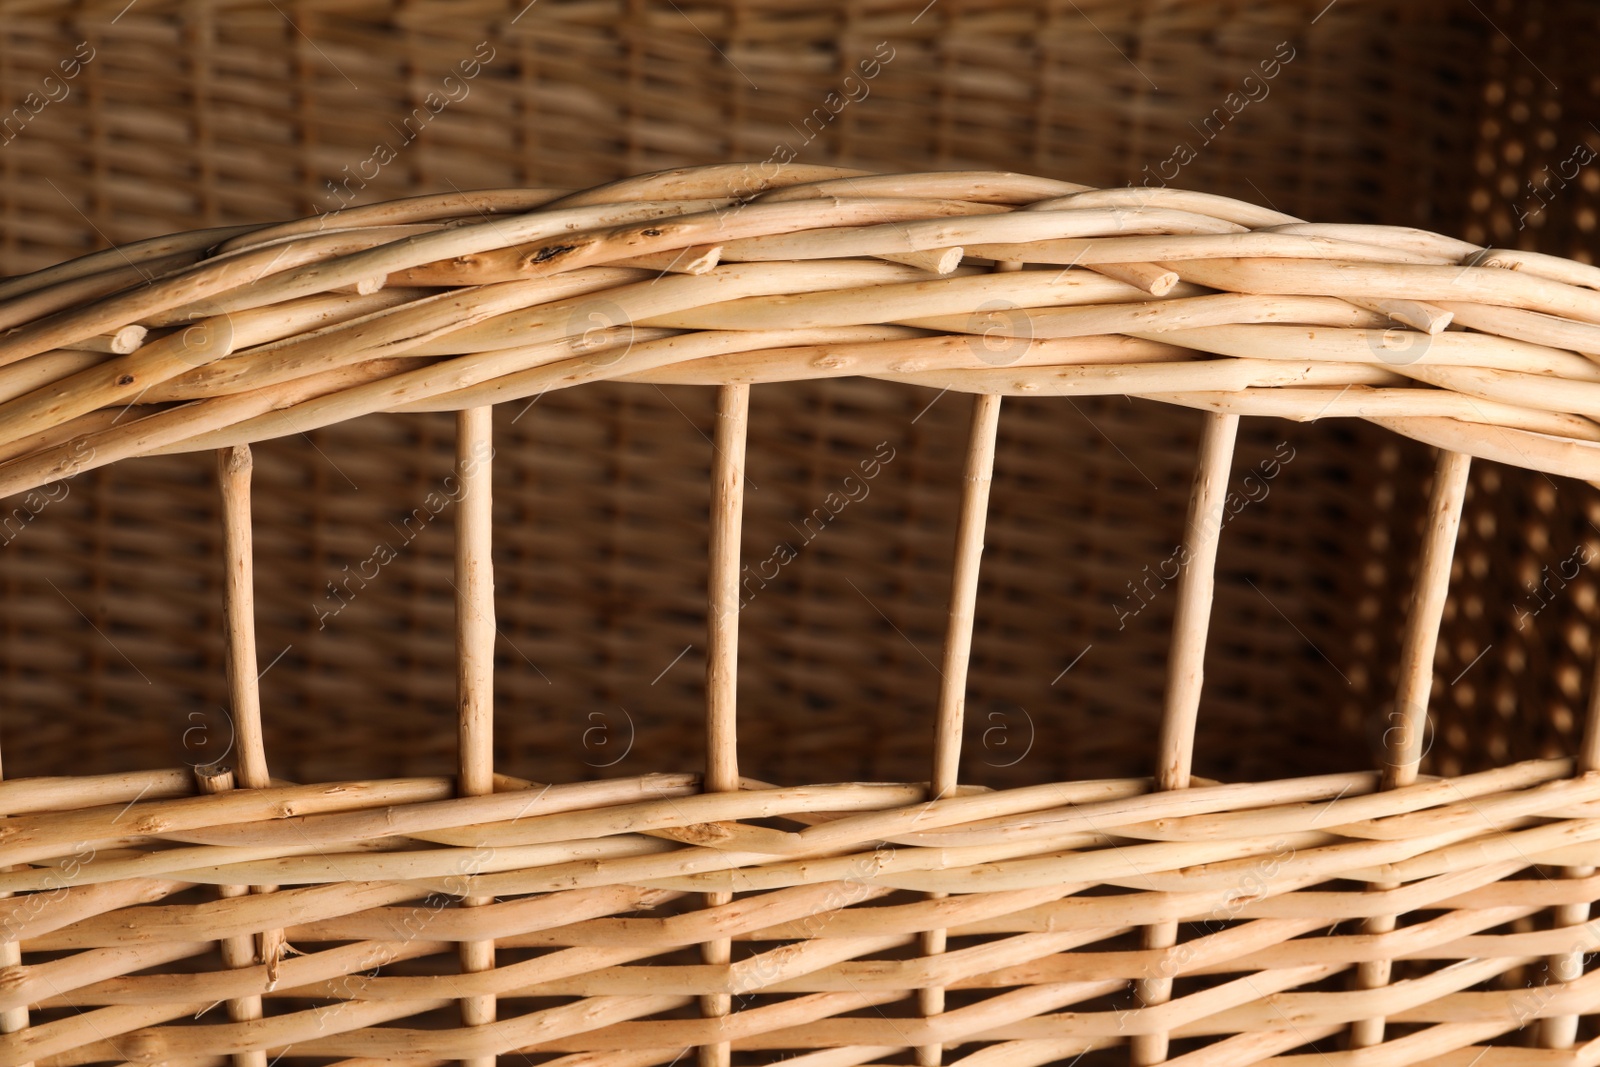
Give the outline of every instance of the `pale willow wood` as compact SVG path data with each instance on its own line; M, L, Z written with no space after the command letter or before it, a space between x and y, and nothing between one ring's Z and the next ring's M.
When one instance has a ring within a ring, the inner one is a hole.
M830 1067L869 1063L1048 1064L1090 1053L1140 1064L1548 1064L1589 1062L1600 1000L1590 906L1600 895L1600 698L1594 697L1577 758L1525 762L1442 780L1422 772L1434 659L1472 456L1600 482L1600 270L1402 228L1315 224L1217 196L1171 190L1101 189L1007 173L885 175L794 165L756 183L738 166L660 172L577 193L503 189L348 209L335 231L318 219L159 238L0 283L0 491L13 493L139 455L216 449L223 497L226 641L235 767L0 782L0 1064L488 1064L511 1055L574 1067L766 1060ZM703 458L709 477L705 771L547 785L494 772L493 404L606 380L716 387L716 429ZM737 683L752 386L853 374L974 396L939 684L920 696L934 708L929 782L778 785L740 777ZM973 628L987 616L980 565L1003 398L1126 395L1206 412L1176 591L1162 728L1150 741L1151 777L980 789L961 781ZM455 585L459 776L297 786L268 776L254 630L249 444L378 412L457 410ZM1383 767L1224 784L1193 774L1215 576L1236 437L1245 415L1310 421L1363 418L1441 449Z
M1578 770L1592 772L1600 768L1600 755L1594 748L1600 744L1600 685L1591 689L1584 731L1585 746L1578 754ZM1575 1014L1541 1019L1538 1037L1540 1047L1550 1049L1567 1049L1576 1042L1580 1017ZM1545 962L1547 984L1570 982L1582 977L1586 953L1579 950L1565 952L1548 958ZM1592 909L1589 902L1574 902L1560 905L1553 909L1552 924L1556 929L1578 927L1589 921ZM1565 878L1588 879L1597 872L1594 866L1573 866L1561 869Z
M935 799L956 793L978 582L998 431L1001 396L981 393L974 398L971 427L965 463L939 695L934 734L934 759L929 791ZM945 1009L945 990L937 986L921 989L918 1006L924 1016L938 1015ZM920 947L925 956L933 957L946 951L947 931L940 929L924 932ZM927 1045L916 1050L920 1067L940 1067L944 1052L941 1045ZM1002 263L996 269L1015 269L1014 265Z
M1445 606L1471 460L1459 452L1441 451L1436 466L1415 590L1402 639L1399 685L1383 738L1385 758L1382 781L1385 788L1403 787L1416 781L1427 728L1432 724L1428 713L1434 681L1433 663L1440 622ZM1370 959L1356 966L1355 987L1364 990L1382 987L1391 980L1391 961ZM1382 1016L1373 1016L1352 1025L1349 1042L1354 1049L1381 1044L1386 1026ZM1383 935L1396 929L1396 916L1386 915L1369 918L1362 928L1369 934ZM1397 888L1395 882L1379 881L1373 887L1380 890Z
M496 632L494 616L491 501L492 413L487 406L462 409L457 415L456 467L457 495L455 562L458 711L459 790L466 796L493 793L493 655ZM490 971L495 965L494 941L462 942L459 959L463 973ZM460 1016L463 1026L479 1026L495 1022L496 1006L494 996L474 996L461 999ZM463 1067L494 1067L493 1056L462 1059ZM462 897L462 907L492 905L494 897Z
M258 665L255 636L254 561L251 504L252 454L248 445L235 445L217 451L217 469L223 516L224 618L227 631L226 664L231 711L229 739L236 771L214 766L198 770L201 792L223 792L236 786L257 790L271 786L261 722ZM236 968L259 962L265 969L269 986L276 982L284 951L282 929L270 929L248 939L228 938L220 943L224 964ZM243 1022L262 1017L259 998L241 998L229 1002L229 1018ZM235 1055L236 1067L263 1067L263 1056L256 1050ZM222 887L226 896L272 892L271 885ZM213 744L207 736L201 742Z
M256 938L247 935L224 938L218 943L224 966L235 969L252 966L256 961ZM234 772L230 769L205 766L196 769L197 783L201 794L217 794L234 788ZM262 1001L260 995L228 999L227 1008L229 1018L236 1022L255 1020L263 1018ZM267 1061L264 1053L260 1049L235 1053L231 1059L235 1067L265 1067ZM223 899L235 898L250 892L246 886L218 886L217 895Z
M1154 786L1160 789L1186 789L1190 784L1193 747L1204 673L1204 658L1214 594L1216 557L1225 513L1225 499L1240 418L1232 414L1211 414L1206 419L1184 532L1184 556L1179 580ZM1130 1040L1130 1061L1137 1067L1148 1067L1168 1060L1169 1038L1166 1032L1136 1036ZM1173 980L1162 976L1139 980L1134 989L1141 1008L1165 1004L1171 1000ZM1177 923L1162 923L1143 930L1142 943L1146 949L1168 949L1175 946L1179 932Z
M717 392L709 544L708 593L706 753L705 788L710 792L734 792L740 788L737 758L737 692L738 618L743 596L740 580L740 551L744 495L747 478L745 457L749 423L750 386L741 382L720 386ZM725 1041L700 1046L697 1057L702 1067L728 1067L732 1047ZM701 956L706 964L727 966L731 960L731 940L720 938L703 944ZM708 1018L721 1019L732 1009L730 996L714 992L700 997L701 1012ZM734 896L726 891L706 894L706 906L714 908L731 904Z

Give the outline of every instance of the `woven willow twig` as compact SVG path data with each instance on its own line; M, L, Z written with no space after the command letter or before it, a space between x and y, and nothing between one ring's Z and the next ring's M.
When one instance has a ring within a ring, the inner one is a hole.
M1003 174L903 176L884 182L795 167L783 187L744 203L730 197L738 168L708 168L621 182L520 214L479 215L480 198L522 207L513 192L395 202L335 234L304 224L231 235L227 247L130 290L126 262L96 253L0 300L0 318L15 327L0 343L1 490L13 492L131 455L247 443L377 411L512 399L601 378L710 382L857 373L986 394L1155 394L1168 402L1210 408L1232 393L1231 411L1307 419L1371 412L1396 431L1479 455L1591 480L1600 478L1598 415L1600 335L1600 269L1526 254L1480 262L1485 250L1414 231L1376 227L1313 227L1233 201L1168 190L1092 190ZM972 265L939 274L884 259L959 246L971 257L1058 265L1152 267L1185 280L1161 298L1130 282L1080 268L989 274ZM691 274L606 264L680 253L692 258L709 243L721 248L721 265ZM132 327L150 330L134 352L66 352ZM134 403L141 416L106 425L96 415ZM149 251L197 254L181 239L164 239ZM979 311L998 302L1019 312L1003 324ZM981 342L1014 339L998 366ZM381 276L386 287L368 295L339 291ZM870 326L902 333L837 334Z
M225 510L229 686L240 746L238 771L170 772L0 782L0 913L9 953L0 992L0 1065L117 1062L256 1065L286 1056L369 1064L487 1063L512 1052L568 1066L675 1063L691 1046L708 1066L747 1052L797 1063L1046 1064L1121 1045L1135 1064L1320 1063L1322 1041L1347 1040L1352 1064L1570 1063L1600 990L1582 962L1600 943L1587 909L1600 892L1600 788L1591 721L1579 761L1541 760L1446 780L1418 776L1421 732L1470 456L1600 482L1600 269L1529 254L1495 253L1419 230L1313 224L1204 193L1086 187L998 172L887 176L794 166L750 196L745 168L714 167L644 176L574 194L512 190L399 201L311 221L162 238L0 285L0 492L13 493L136 455L218 449ZM705 772L541 786L493 773L492 404L601 380L715 385ZM771 785L738 775L739 561L751 392L769 382L853 374L975 394L928 784ZM1191 499L1154 777L981 790L959 784L966 681L1002 396L1124 394L1208 411ZM460 777L298 786L269 778L255 674L248 444L381 411L458 410L456 587ZM1367 419L1442 449L1384 767L1310 778L1220 785L1190 773L1226 484L1241 415ZM1512 1047L1535 1020L1540 1051Z
M1492 1034L1516 1029L1519 991L1464 993L1483 978L1572 943L1572 930L1481 936L1551 902L1596 892L1579 882L1499 883L1514 893L1503 901L1483 891L1529 863L1600 859L1597 819L1548 819L1600 806L1600 782L1563 780L1571 765L1547 762L1381 792L1373 773L1247 786L1194 786L1172 799L1137 782L1115 783L1124 798L1072 804L1072 787L1018 790L907 806L898 787L843 787L781 803L845 817L796 832L798 855L833 854L850 863L800 864L757 851L731 854L765 891L716 908L657 919L604 918L717 883L665 874L665 890L607 860L518 868L516 892L542 888L553 895L438 913L418 939L407 936L425 885L405 878L407 851L315 853L343 864L390 855L397 862L371 882L318 885L204 905L159 905L130 927L118 898L77 914L65 926L25 930L30 949L76 954L32 968L38 976L7 996L7 1003L134 1005L170 1004L169 1018L195 998L333 996L374 959L397 960L492 938L504 948L565 945L558 953L464 977L362 979L358 999L410 1015L436 1002L429 988L456 995L633 998L647 1015L664 987L686 996L749 991L897 996L916 988L1035 990L1051 1002L1086 983L1103 993L1157 965L1178 977L1250 970L1254 986L1171 1001L1180 1011L1091 1011L1051 1025L1063 1036L1111 1039L1170 1031L1175 1035L1270 1032L1283 1026L1273 1010L1251 1015L1256 999L1376 957L1480 962L1397 987L1371 1003L1328 991L1272 1000L1304 1025L1338 1025L1379 1007L1394 1021L1497 1020ZM358 942L285 960L276 990L259 966L219 974L116 976L205 951L210 940L259 932L279 922L296 944ZM870 1045L895 1031L871 1016L778 1036L766 1029L719 1031L690 1022L654 1024L679 1045L731 1032L734 1047L816 1047L842 1038ZM804 950L772 949L729 965L629 968L626 964L718 935L760 943L800 938ZM1137 926L1225 914L1235 921L1174 948L1071 952ZM520 798L513 794L389 807L403 824L459 827L471 838L495 839L485 802ZM946 1011L939 1029L906 1031L945 1041L1042 1037L997 1005L988 1012ZM1297 938L1329 923L1398 906L1439 910L1439 918L1377 938ZM863 961L937 925L989 941L918 961ZM598 809L616 827L664 827L703 815L686 799ZM174 1055L215 1051L231 1023L151 1034ZM1381 867L1405 887L1384 895L1296 891L1338 877L1373 877ZM1595 1010L1600 988L1585 978L1541 1003L1536 1015ZM52 1023L27 1030L35 1055L97 1037L86 1029ZM965 893L953 899L861 909L892 886ZM989 846L923 845L893 825L978 834ZM1284 859L1261 890L1238 904L1240 878L1277 850ZM374 1018L353 1011L330 1023L313 1048L333 1054L357 1051L332 1033ZM250 1048L279 1049L298 1032L292 1016L273 1016ZM721 852L716 846L680 845L662 871L695 869ZM623 1048L648 1038L619 1027L586 1034L582 1048ZM444 1056L486 1047L460 1030L424 1032ZM249 881L244 870L197 868L174 873L179 881ZM766 788L702 798L760 811ZM1095 881L1145 887L1112 898L1073 895ZM234 823L292 840L292 823ZM157 856L171 837L152 833L131 848ZM501 1028L493 1048L509 1051L521 1030ZM1015 831L1053 824L1063 828L1019 842ZM260 799L280 805L296 790L275 786ZM493 874L468 878L473 895L495 883ZM828 882L830 872L847 868L859 882ZM568 889L580 867L595 888ZM579 1050L573 1040L550 1036L544 1045ZM1084 826L1099 827L1101 842L1084 841ZM504 826L522 825L502 804Z

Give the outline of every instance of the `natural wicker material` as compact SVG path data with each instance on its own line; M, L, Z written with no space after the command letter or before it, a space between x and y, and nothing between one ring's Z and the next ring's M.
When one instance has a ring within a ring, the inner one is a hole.
M202 231L123 246L0 284L5 407L0 493L11 494L131 456L223 447L296 433L378 411L456 410L603 379L707 385L860 375L973 393L1142 396L1230 414L1365 418L1422 441L1549 473L1600 481L1589 391L1600 350L1600 268L1537 254L1488 249L1420 230L1312 223L1236 201L1177 189L1089 189L1060 181L984 172L888 176L795 165L766 180L742 165L648 175L577 194L501 191L415 198L255 230ZM989 278L973 262L1056 268Z
M1 782L9 933L0 1062L482 1062L512 1051L577 1063L670 1063L693 1045L705 1064L802 1051L801 1063L1045 1064L1090 1054L1150 1063L1318 1062L1342 1039L1373 1063L1563 1063L1598 998L1581 962L1593 946L1598 729L1592 709L1575 760L1539 760L1454 778L1420 777L1434 656L1472 456L1596 482L1600 268L1395 228L1311 223L1203 193L1103 190L999 172L877 176L795 165L752 191L746 168L658 173L575 194L506 191L417 198L274 227L179 235L88 257L0 285L1 492L18 494L133 455L216 449L222 498L233 772L219 768ZM490 486L493 404L610 379L717 387L711 459L706 765L599 782L538 784L494 772L493 573ZM750 401L780 381L857 375L975 394L926 784L774 785L740 776L738 667L764 650L739 643L741 606L757 592L742 544ZM991 791L960 783L966 679L977 593L995 443L1008 397L1128 394L1208 412L1177 568L1161 730L1146 752L1155 777L1043 783ZM250 443L376 412L458 411L453 504L458 776L295 786L269 777L254 616ZM1329 427L1356 417L1441 448L1379 768L1224 785L1191 774L1217 554L1228 539L1240 415L1273 415Z
M28 109L0 140L0 271L19 272L153 234L332 210L342 200L327 184L371 168L375 140L398 147L447 74L477 73L358 194L357 202L489 186L578 187L662 167L770 157L781 141L806 161L881 170L1010 169L1110 186L1147 180L1182 142L1199 151L1171 183L1241 197L1310 219L1416 225L1484 243L1586 258L1600 182L1553 178L1582 142L1600 148L1590 54L1600 9L1585 0L1339 0L695 0L228 0L0 0L0 107ZM498 411L495 514L521 532L496 544L503 635L496 698L531 710L495 731L501 757L558 780L640 769L575 741L626 735L670 765L699 765L702 564L708 452L714 412L709 389L603 383ZM830 378L756 392L750 455L777 488L747 500L746 541L767 553L880 441L896 450L883 476L746 613L743 633L782 654L744 669L766 706L740 739L751 769L770 780L806 780L822 760L841 778L904 780L925 774L923 683L941 635L967 408L896 382ZM1121 396L1011 399L1000 427L981 593L1009 609L975 624L969 744L1041 727L1025 761L989 751L970 771L987 785L1143 773L1142 738L1155 727L1172 597L1160 596L1121 629L1112 605L1129 603L1128 581L1172 556L1203 416ZM86 474L42 513L0 513L0 707L7 764L16 773L88 773L198 762L225 729L219 527L209 457L173 456ZM1218 558L1218 632L1212 644L1196 764L1211 776L1263 778L1370 762L1386 714L1432 452L1365 422L1300 427L1252 419L1241 428L1240 469L1295 452L1295 463L1230 524ZM451 547L437 520L326 628L309 609L449 473L454 425L446 413L365 418L282 439L255 454L256 556L273 577L257 601L274 771L299 780L444 774L454 762L435 725L452 707ZM1573 751L1600 613L1587 572L1530 623L1517 616L1544 566L1560 564L1600 518L1600 492L1528 472L1476 463L1466 505L1462 574L1448 605L1437 670L1460 717L1437 735L1426 765L1447 774ZM814 112L841 89L857 97L825 123ZM894 49L861 100L861 63ZM140 728L152 700L165 709L161 729ZM151 636L176 628L194 636L182 646ZM1228 93L1257 97L1229 119ZM851 713L865 688L878 714ZM330 722L352 746L325 745Z

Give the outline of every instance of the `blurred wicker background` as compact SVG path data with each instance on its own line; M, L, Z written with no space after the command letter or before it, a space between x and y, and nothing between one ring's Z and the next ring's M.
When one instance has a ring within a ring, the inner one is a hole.
M1404 224L1592 261L1600 165L1600 80L1591 59L1600 9L1577 0L1134 2L612 0L0 3L0 269L13 273L161 231L304 215L419 192L515 185L581 187L633 172L724 160L842 163L873 169L1007 168L1100 185L1156 180L1256 201L1309 219ZM700 767L710 390L601 384L497 410L498 770L540 781ZM744 556L755 569L784 541L799 555L748 603L741 664L741 765L772 781L926 779L968 400L886 383L842 380L755 389ZM1144 773L1157 718L1173 596L1152 579L1180 538L1200 416L1101 399L1005 405L974 649L965 779L993 785ZM454 751L449 514L416 516L451 467L448 416L381 416L257 447L256 539L264 720L274 775L304 781L451 771ZM135 460L67 482L37 514L14 498L0 517L0 745L8 776L206 763L226 747L217 504L211 455ZM1385 718L1430 463L1428 450L1365 425L1300 424L1247 420L1234 489L1254 498L1225 529L1195 770L1223 779L1370 767ZM1596 597L1591 569L1539 585L1578 549L1600 558L1600 506L1588 488L1476 463L1439 662L1431 768L1447 773L1570 749L1590 676ZM805 523L862 463L893 455L809 543ZM382 543L398 551L374 580L343 584Z

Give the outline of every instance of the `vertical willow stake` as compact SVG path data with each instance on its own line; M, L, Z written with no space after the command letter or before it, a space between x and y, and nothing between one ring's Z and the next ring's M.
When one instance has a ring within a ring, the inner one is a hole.
M461 488L457 505L455 551L456 632L459 772L458 791L466 797L493 793L493 653L496 634L492 558L492 406L480 406L456 412L456 474ZM488 971L495 967L494 941L462 942L459 960L464 974ZM460 1000L460 1015L463 1026L480 1026L496 1021L496 998L492 995L476 995ZM462 1059L463 1067L495 1067L494 1054ZM492 904L493 897L464 897L463 908Z
M739 790L736 721L740 552L750 389L745 383L718 386L711 493L707 683L707 761L704 787L707 792L730 792ZM702 944L703 962L725 968L731 962L731 940L721 939ZM729 1067L730 1044L723 1042L700 1047L700 1067ZM702 1014L709 1018L721 1018L731 1011L731 998L726 992L701 996ZM732 902L731 892L706 893L706 906L718 906Z
M25 1005L0 1011L0 1033L11 1034L26 1029L29 1025L29 1010ZM22 965L21 940L8 933L5 940L0 943L0 967L7 970ZM11 899L12 893L0 894L0 899ZM30 1060L19 1067L34 1067Z
M249 935L237 935L221 939L218 947L224 966L234 970L256 964L257 939ZM196 767L194 771L199 792L206 795L215 795L231 791L236 784L233 770L217 764ZM262 997L256 995L231 999L225 1004L229 1019L235 1023L263 1019ZM265 1050L234 1052L231 1057L234 1067L268 1067ZM236 899L250 894L250 887L242 885L220 885L215 888L219 899Z
M220 792L234 788L259 789L271 786L261 722L258 665L254 620L252 484L253 453L247 444L219 449L217 456L218 481L222 506L224 583L225 657L236 769L230 773L220 766L197 769L198 783L203 792ZM254 939L253 952L238 939L227 939L220 945L225 964L231 968L249 966L257 959L266 967L268 989L275 987L284 947L282 929L264 931ZM248 1021L263 1018L261 998L253 997L229 1001L228 1010L233 1021ZM235 1067L263 1067L267 1059L262 1051L235 1054ZM270 893L274 887L260 885L248 887L226 887L219 892L225 897Z
M1582 776L1600 770L1600 659L1597 659L1595 676L1591 678L1591 689L1586 719L1574 770ZM1574 982L1583 976L1586 951L1592 947L1592 937L1574 933L1572 950L1547 957L1546 963L1546 982L1550 984ZM1579 1019L1578 1015L1560 1015L1540 1020L1536 1037L1538 1047L1546 1049L1568 1049L1576 1042ZM1587 903L1573 903L1555 906L1552 918L1552 928L1583 927L1590 919L1591 906ZM1561 877L1576 879L1591 877L1597 868L1591 866L1570 866L1561 869Z
M1215 587L1215 566L1224 510L1224 501L1239 427L1238 415L1208 414L1203 428L1198 467L1192 488L1185 530L1185 557L1178 581L1172 643L1170 650L1155 785L1160 790L1185 789L1190 783L1195 730L1203 684L1204 660ZM1130 1062L1136 1067L1148 1067L1168 1060L1169 1034L1160 1032L1130 1038ZM1171 997L1173 982L1170 974L1136 980L1134 989L1140 1008L1167 1003ZM1162 949L1175 945L1179 924L1167 921L1144 929L1143 948Z
M8 928L0 942L0 970L20 966L22 962L21 940ZM0 1033L8 1034L18 1032L29 1027L29 1011L26 1005L0 1011ZM8 893L0 893L0 900L12 899L13 894ZM20 1065L20 1067L34 1067L31 1061ZM14 868L2 868L7 870L14 869L26 869L21 864Z
M1578 774L1593 774L1600 769L1600 662L1597 661L1595 677L1589 679L1589 707L1574 769ZM1558 982L1577 982L1584 974L1584 956L1591 940L1582 933L1573 933L1574 948L1546 959L1546 984L1554 985ZM1552 1016L1539 1022L1538 1048L1570 1048L1578 1039L1578 1016ZM1549 924L1555 929L1585 925L1589 919L1589 904L1559 904ZM1562 867L1562 878L1588 878L1595 873L1594 867Z
M1399 718L1384 733L1385 751L1381 787L1390 790L1415 783L1422 755L1439 629L1448 593L1451 569L1472 458L1462 453L1445 450L1438 455L1412 605L1408 612L1402 642L1399 680L1393 715ZM1383 1043L1386 1024L1385 1016L1374 1016L1351 1023L1348 1043L1353 1050ZM1374 989L1389 984L1393 961L1382 959L1358 963L1355 978L1356 989ZM1379 915L1369 918L1361 927L1366 934L1383 934L1396 929L1396 915ZM1372 887L1380 891L1395 888L1394 883L1377 883Z
M935 737L933 770L929 792L930 801L950 795L957 785L963 731L966 692L980 565L993 470L1001 395L981 393L975 397L963 481ZM922 1016L930 1018L944 1012L945 988L929 986L918 991L918 1005ZM920 940L923 957L940 956L946 949L947 931L943 928L924 931ZM917 1056L919 1067L937 1067L942 1062L943 1044L935 1043L918 1047Z
M257 651L254 624L253 567L253 538L251 500L253 457L248 444L221 449L218 453L218 476L221 493L224 540L224 606L226 633L226 664L237 765L235 776L237 786L254 789L270 787L261 723Z

